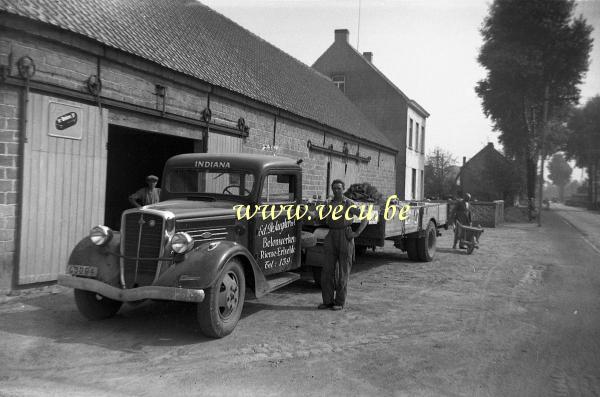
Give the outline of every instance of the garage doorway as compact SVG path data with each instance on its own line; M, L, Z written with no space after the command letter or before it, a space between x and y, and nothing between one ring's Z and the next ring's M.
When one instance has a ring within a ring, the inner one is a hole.
M131 208L127 197L140 188L145 186L145 177L151 173L161 178L164 165L167 159L177 154L197 152L201 146L197 140L162 134L143 131L110 124L108 130L107 159L106 198L105 211L105 225L117 231L120 227L120 217L123 210ZM159 180L158 187L160 187L163 180Z

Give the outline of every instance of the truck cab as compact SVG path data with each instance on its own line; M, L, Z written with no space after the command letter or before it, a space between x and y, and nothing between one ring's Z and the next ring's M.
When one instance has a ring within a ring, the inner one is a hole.
M161 203L123 211L120 230L114 230L102 225L94 227L88 236L80 241L72 252L68 261L66 274L59 276L58 284L74 288L75 302L80 312L89 319L97 320L110 317L117 313L123 302L135 302L148 299L191 302L197 304L197 320L203 333L209 337L220 338L232 332L238 322L246 297L259 297L299 278L299 273L289 272L301 266L301 222L284 216L272 218L259 210L252 216L238 208L252 210L259 206L300 205L302 198L302 173L297 161L283 157L243 154L205 154L182 154L171 158L165 163L161 189Z

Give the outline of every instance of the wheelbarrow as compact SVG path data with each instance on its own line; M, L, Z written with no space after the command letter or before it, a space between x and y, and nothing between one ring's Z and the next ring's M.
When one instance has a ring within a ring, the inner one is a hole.
M467 254L472 254L475 248L479 249L479 239L484 230L481 228L463 225L460 222L456 221L456 226L459 237L459 247L465 247L466 245Z

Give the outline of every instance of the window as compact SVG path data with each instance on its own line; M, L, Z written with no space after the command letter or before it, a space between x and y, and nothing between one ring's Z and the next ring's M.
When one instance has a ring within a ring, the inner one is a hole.
M410 119L409 124L409 131L408 144L408 148L412 149L412 142L413 136L412 138L413 132L413 121L414 120Z
M412 171L411 191L411 200L415 200L416 198L416 188L417 170L413 168Z
M332 78L334 85L336 85L344 94L345 92L345 76L343 75L334 75Z
M421 199L423 199L425 198L424 191L424 172L422 169L420 172L420 190L421 194L420 195Z
M419 123L416 123L415 134L415 151L418 152L419 150Z
M425 151L425 128L423 125L421 128L421 135L422 133L421 140L421 153L424 153Z
M218 170L178 169L172 169L166 177L164 186L167 191L174 193L190 193L221 194L241 196L248 196L252 191L254 184L254 175L240 171Z
M295 175L290 175L280 174L278 175L269 175L265 178L260 198L260 203L289 203L295 201Z

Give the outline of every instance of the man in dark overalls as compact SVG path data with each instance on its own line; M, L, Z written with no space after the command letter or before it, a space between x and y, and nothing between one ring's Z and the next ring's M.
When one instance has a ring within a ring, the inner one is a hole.
M458 222L462 225L467 226L472 226L472 218L470 206L471 195L469 193L465 193L464 198L458 201L450 217L452 223ZM454 224L454 238L453 249L456 249L456 245L460 240L460 236L459 232L458 225ZM459 248L466 248L466 247L459 243Z
M343 181L336 179L331 185L334 196L332 200L328 203L332 209L326 220L329 230L325 240L324 248L325 254L325 263L322 271L321 282L323 303L319 305L317 309L324 309L341 310L345 304L349 274L354 257L354 238L361 234L368 223L368 219L363 219L358 229L354 232L351 227L354 219L346 219L345 214L358 216L361 212L353 201L343 196L345 186ZM338 219L334 219L333 214L336 206L342 206L344 210L336 212L342 216Z

